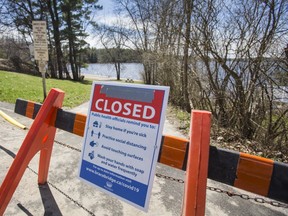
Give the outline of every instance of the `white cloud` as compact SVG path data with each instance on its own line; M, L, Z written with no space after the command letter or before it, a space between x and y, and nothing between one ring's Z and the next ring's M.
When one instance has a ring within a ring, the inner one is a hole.
M101 11L97 11L94 20L98 25L119 26L119 25L128 27L130 24L130 20L126 17L122 16L118 14L114 11L114 5L113 0L99 0L98 4L103 6L103 8ZM90 28L89 32L88 30L89 35L86 39L86 40L90 45L90 46L98 48L104 48L101 43L99 37L95 31L95 30Z

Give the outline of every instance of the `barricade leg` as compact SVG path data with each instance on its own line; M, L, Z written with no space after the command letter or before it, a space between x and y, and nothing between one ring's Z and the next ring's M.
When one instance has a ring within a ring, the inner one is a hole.
M46 147L41 150L40 153L39 165L38 174L38 184L45 184L47 181L50 162L53 146L55 136L56 132L56 128L54 127L49 129L49 133L47 133L44 137L42 141L43 142L46 144Z
M45 183L47 180L49 164L56 130L54 126L56 111L57 108L61 108L64 97L64 92L60 90L56 89L52 89L49 94L36 117L20 148L5 178L0 188L0 215L4 214L5 210L11 199L26 169L29 163L38 151L41 151L40 158L39 168L38 183Z
M183 212L183 216L204 216L205 212L206 192L208 169L209 150L210 138L211 113L206 111L200 111L194 110L191 115L190 136L190 141L188 157L186 175L185 188L184 195Z

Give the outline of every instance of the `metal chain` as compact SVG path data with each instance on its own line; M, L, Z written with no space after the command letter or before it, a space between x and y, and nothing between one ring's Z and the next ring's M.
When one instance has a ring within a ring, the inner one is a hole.
M76 151L81 152L81 149L76 148L62 142L55 140L54 141L54 142L63 146L71 149Z
M67 194L65 193L60 189L53 184L49 182L47 182L47 183L63 195L71 201L73 202L78 206L84 210L88 213L93 216L96 216L93 212L88 209L74 199Z
M227 195L230 197L237 196L245 200L252 200L258 203L264 203L269 204L275 207L277 207L288 208L288 205L286 205L282 203L275 201L269 201L259 197L250 197L249 195L245 194L240 194L233 192L227 191L219 188L208 186L207 185L207 189L213 191L220 193L222 193ZM156 174L157 177L166 179L180 183L185 183L184 180L175 178L161 174L157 173Z
M184 180L175 178L161 174L157 173L155 175L160 178L169 179L167 180L175 181L179 183L184 183Z
M50 182L48 180L47 183L48 184L59 192L71 201L84 210L88 213L93 216L96 216L93 212L88 209L74 199L60 189L56 186ZM38 173L28 166L27 168L32 172L37 175L38 175ZM41 185L38 186L41 188Z
M276 207L288 208L288 205L275 201L271 201L263 199L264 198L256 197L250 197L249 195L245 194L240 194L233 192L227 191L217 188L209 186L208 185L207 189L220 193L222 193L226 194L231 197L236 196L237 196L243 199L248 200L252 200L258 203L264 203L269 204Z

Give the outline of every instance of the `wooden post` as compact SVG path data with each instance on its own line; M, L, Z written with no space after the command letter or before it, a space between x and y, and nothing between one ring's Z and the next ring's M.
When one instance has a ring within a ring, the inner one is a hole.
M38 184L44 184L47 180L49 166L54 139L56 131L54 124L56 116L56 112L57 108L61 108L64 97L64 92L60 90L56 89L52 89L38 113L19 150L0 188L0 215L3 215L24 173L29 163L38 151L41 151L40 156L39 170L38 179Z
M210 139L211 113L206 111L193 110L191 115L190 136L190 141L188 157L186 175L185 187L183 209L183 216L204 216L205 214L206 192L208 169L209 149Z
M45 100L47 96L46 91L46 81L45 74L46 76L46 71L44 68L44 72L41 72L42 76L42 80L43 92L43 99L44 97L43 102Z

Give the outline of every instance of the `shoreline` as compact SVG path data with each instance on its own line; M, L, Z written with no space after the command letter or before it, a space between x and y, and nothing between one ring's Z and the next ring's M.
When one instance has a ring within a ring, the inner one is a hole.
M82 73L83 77L84 75L84 80L90 79L88 80L103 81L117 81L117 78L116 77L106 76L97 75L89 74ZM127 81L128 79L129 78L121 78L119 79L123 82ZM143 82L143 80L139 80L129 79L130 81L131 80L135 82Z
M117 80L116 77L104 76L99 75L87 74L82 73L82 76L84 76L84 81L85 79L100 80L105 81L105 80L109 81L113 80Z

